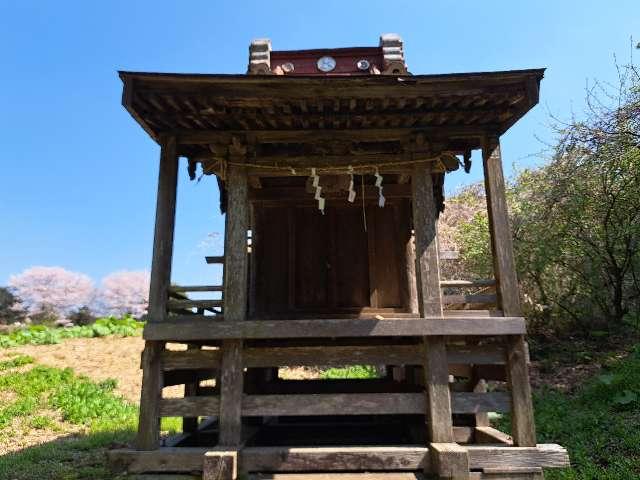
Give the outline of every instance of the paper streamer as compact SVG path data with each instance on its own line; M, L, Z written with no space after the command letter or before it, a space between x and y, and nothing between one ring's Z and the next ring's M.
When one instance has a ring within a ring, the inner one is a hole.
M312 185L315 189L315 193L314 197L318 202L318 208L324 216L325 203L325 199L321 195L322 188L319 184L319 177L316 172L316 168L311 168Z
M349 188L348 198L348 202L353 203L356 197L356 192L354 188L354 182L353 167L349 165L348 169L349 168L348 172L350 177Z
M379 196L378 205L380 208L384 207L386 199L385 198L383 194L383 189L382 185L383 177L379 174L379 170L376 166L375 173L375 179L376 177L375 186L378 188L379 192Z

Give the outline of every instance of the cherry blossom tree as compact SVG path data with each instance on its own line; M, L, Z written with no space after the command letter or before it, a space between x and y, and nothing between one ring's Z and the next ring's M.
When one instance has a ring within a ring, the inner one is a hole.
M29 315L36 315L45 312L49 312L59 317L63 318L75 309L91 304L94 298L95 290L92 280L86 275L76 272L69 271L61 267L34 266L17 275L11 276L8 284L12 291L21 300Z
M130 314L135 317L139 318L146 314L148 303L149 284L150 278L148 271L121 271L110 274L103 279L100 291L99 300L106 314L115 315L121 315Z

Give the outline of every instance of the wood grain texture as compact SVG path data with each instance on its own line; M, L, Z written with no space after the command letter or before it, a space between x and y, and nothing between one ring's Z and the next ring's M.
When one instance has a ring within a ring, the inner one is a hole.
M140 405L138 430L135 443L138 450L152 450L159 448L160 438L160 417L159 406L163 384L162 383L162 376L160 356L165 347L165 343L160 341L147 341L142 355L141 367L142 369L142 383Z
M517 316L522 315L520 303L518 283L516 273L512 237L509 222L501 155L499 142L497 138L484 138L483 151L484 176L494 268L499 303L506 316L512 315Z
M416 270L418 297L420 314L425 317L442 317L442 304L439 271L439 264L437 240L437 208L435 202L431 173L421 165L416 165L413 170L412 179L413 223L415 232Z
M432 471L437 474L439 479L462 480L468 480L470 471L469 464L469 457L467 449L455 443L437 443L431 442L429 447L432 463Z
M226 184L228 193L228 206L226 216L225 231L224 303L225 312L223 324L233 325L242 323L246 320L248 295L247 286L248 263L247 238L249 218L248 187L246 170L242 167L230 166L227 172ZM221 348L222 353L220 381L219 444L223 446L238 446L241 442L242 433L241 410L241 403L243 388L242 339L223 340ZM234 156L235 161L240 160Z
M169 322L147 324L142 337L148 340L171 340L178 341L238 338L236 339L305 338L399 336L465 336L474 335L481 336L514 335L523 334L526 329L523 317L458 317L432 318L421 319L409 318L346 318L336 319L326 318L311 320L259 320L240 322L212 321L209 316L173 316Z
M243 379L244 374L242 364L242 340L224 340L222 346L222 355L220 381L220 409L219 407L220 424L219 445L226 446L236 446L241 443L242 429L242 424L241 419L242 413L241 409L242 403Z
M382 347L375 345L334 346L330 345L295 347L245 347L243 351L243 363L245 367L296 366L341 366L351 364L397 364L420 365L422 361L422 346L417 345L386 345ZM220 367L221 352L218 348L207 350L163 351L161 355L163 371L200 369L205 370ZM505 350L500 344L474 346L458 345L447 345L447 360L449 364L474 364L499 365L505 363Z
M428 448L423 446L386 446L380 447L245 447L239 453L239 467L243 473L254 472L294 472L317 471L429 471L431 462ZM470 445L466 447L469 452L470 468L475 470L488 469L523 468L560 468L569 466L569 459L565 449L556 444L540 444L535 447L485 446ZM131 473L158 472L185 472L202 471L203 456L211 447L197 448L189 447L165 448L148 451L137 451L129 449L115 449L107 452L110 464L115 471L127 470Z
M431 173L419 164L414 167L412 178L413 222L415 234L416 273L419 313L425 317L429 316L437 318L433 323L446 323L442 317L443 313L440 283L437 235L437 208L435 200ZM424 382L426 394L426 411L428 436L431 442L448 443L454 441L452 422L452 412L449 388L445 338L440 335L424 339Z
M504 433L492 427L488 426L476 426L475 429L475 439L476 443L480 444L485 443L493 444L500 443L507 445L513 445L513 439L511 436Z
M162 137L157 196L152 265L150 279L149 304L148 314L149 322L160 322L166 319L167 314L166 307L171 276L171 270L175 221L177 182L178 160L176 149L176 139L172 136Z
M163 398L160 402L159 412L162 417L170 417L181 416L186 417L209 416L214 415L219 411L220 405L220 398L212 396L193 396L181 398Z
M494 137L484 138L483 153L483 161L493 258L499 305L506 315L521 315L521 309L511 234L509 223L502 166L502 161L499 140ZM507 339L507 370L508 380L512 395L512 428L515 444L519 446L535 446L536 438L529 374L526 357L526 344L523 336Z
M509 336L505 341L507 349L507 380L511 390L512 413L512 433L515 446L534 446L536 442L536 434L527 358L527 349L525 340L523 335Z
M238 405L243 416L293 416L306 415L310 416L331 415L376 415L380 414L411 415L424 413L426 406L425 396L421 393L330 393L306 394L290 393L292 394L243 395ZM481 394L466 392L456 392L451 395L452 401L451 409L453 413L467 414L483 411L508 412L510 407L508 394L500 392ZM159 415L168 417L175 416L192 417L209 415L221 405L217 396L199 396L182 398L165 398L160 401Z
M301 471L369 471L420 470L429 468L429 459L427 447L404 447L386 446L384 447L314 447L309 448L263 447L250 447L243 449L240 455L240 462L241 470L246 472L257 471L278 471L282 472Z
M202 480L234 480L237 478L238 466L238 452L234 450L213 450L205 453L203 461L203 465Z
M498 301L505 315L521 315L520 301L509 221L502 168L502 159L500 153L500 144L497 138L484 138L483 158L485 182L493 258L494 271L497 283ZM521 446L532 446L536 444L536 435L527 362L526 345L523 336L506 339L507 347L507 376L511 390L512 406L512 429L515 444Z

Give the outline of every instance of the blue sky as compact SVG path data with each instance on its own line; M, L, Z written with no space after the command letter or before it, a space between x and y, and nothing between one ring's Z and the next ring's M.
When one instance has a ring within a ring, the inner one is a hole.
M166 72L245 73L249 40L258 37L271 37L274 50L377 45L380 32L398 32L404 39L408 66L413 73L440 73L548 67L541 89L541 103L503 137L503 155L508 175L513 165L532 166L539 160L531 156L543 148L538 138L549 139L549 111L563 118L582 111L585 84L592 79L612 80L615 76L613 54L623 63L630 57L630 36L640 41L640 0L594 1L402 1L234 2L198 1L61 1L0 0L0 232L0 286L12 275L34 265L57 265L90 275L96 282L114 270L150 268L156 182L159 149L120 106L121 86L117 69ZM217 268L204 265L203 255L221 253L223 222L218 210L218 194L213 177L199 183L189 182L184 165L179 185L174 280L181 283L208 283L218 278ZM448 190L481 178L481 168L477 160L470 175L455 173L446 180Z

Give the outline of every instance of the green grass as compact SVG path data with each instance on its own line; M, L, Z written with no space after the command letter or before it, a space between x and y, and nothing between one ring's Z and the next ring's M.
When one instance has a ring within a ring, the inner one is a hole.
M559 443L568 449L573 468L561 470L549 469L544 478L548 480L627 480L640 478L640 346L625 358L611 363L604 372L588 381L572 395L551 390L538 391L534 398L538 443ZM508 429L508 417L500 425L500 429Z
M331 368L326 370L321 373L321 377L324 379L365 379L378 378L379 376L374 366L368 365L354 365L352 366L347 366L339 368Z
M71 369L60 369L37 365L26 372L10 371L0 376L0 392L7 390L14 393L13 399L0 404L0 435L9 438L19 429L50 429L62 433L80 428L82 434L64 437L53 442L0 457L0 477L21 480L37 478L66 480L85 479L111 479L112 475L105 466L104 449L111 444L131 441L137 422L137 406L131 404L114 394L115 381L111 380L98 383L74 374ZM45 410L59 412L62 422L55 420L49 415L40 414ZM17 357L10 360L20 364L25 361Z
M40 325L32 326L14 331L8 334L0 334L0 348L8 348L27 344L32 345L56 344L67 338L83 338L100 337L109 335L132 336L139 335L145 323L138 321L131 317L126 316L121 318L111 317L98 318L94 324L83 326L76 326L63 328Z
M26 355L18 355L8 360L4 361L0 361L0 371L4 371L10 369L23 366L28 364L33 363L34 359L30 356Z

